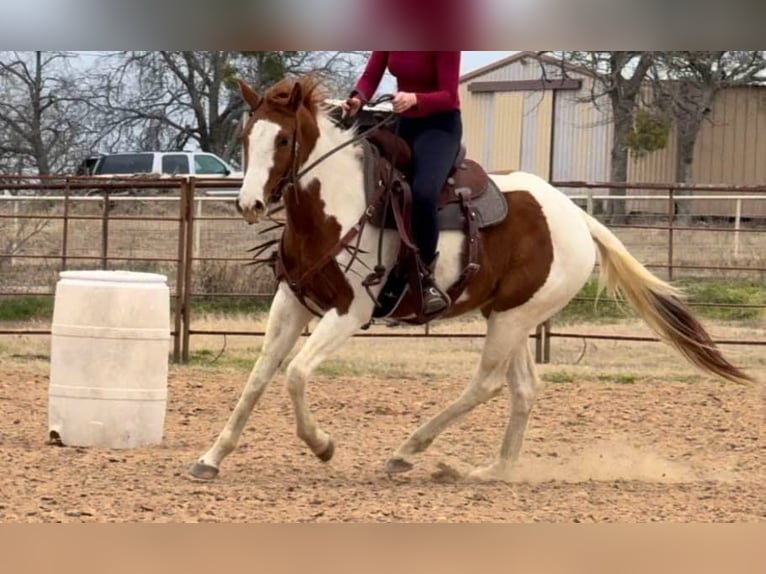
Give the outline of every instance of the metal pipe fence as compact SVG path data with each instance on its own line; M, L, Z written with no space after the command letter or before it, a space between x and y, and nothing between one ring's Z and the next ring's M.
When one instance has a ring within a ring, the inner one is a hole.
M215 279L215 267L208 278L203 271L204 265L241 265L248 262L243 242L255 243L257 238L243 239L249 230L233 209L233 201L241 181L191 178L141 178L109 179L81 177L0 176L0 297L53 296L58 272L89 263L100 268L162 266L171 283L173 361L188 362L192 337L205 335L264 336L262 331L193 328L193 303L201 299L259 298L269 301L273 292L262 289L220 289L199 286L203 279ZM652 248L649 258L638 256L648 268L664 271L671 280L689 272L742 273L762 278L766 272L766 220L750 221L742 202L766 202L766 186L748 186L556 182L556 187L586 191L568 195L592 214L598 201L619 201L658 200L666 203L664 214L639 215L639 223L605 222L617 232L662 233L666 242L663 261L650 260L663 249ZM680 259L679 237L686 233L709 235L733 234L732 258L713 265ZM700 227L677 217L677 192L683 192L682 201L735 201L736 209L731 215L732 228L719 223ZM552 338L606 339L624 341L658 341L653 337L556 331L548 321L529 336L535 341L537 362L549 362ZM358 337L390 338L395 337L468 338L483 337L483 333L452 332L425 326L421 329L363 332ZM0 335L47 335L51 329L0 326ZM765 309L766 305L692 301L691 306L751 309ZM161 237L162 248L149 246L139 253L129 247L146 236ZM723 345L766 345L766 339L718 340ZM594 193L594 189L635 189L641 192L617 196ZM36 285L30 275L42 267L48 274L48 281ZM741 257L748 244L756 241L755 255L741 264ZM593 297L578 296L574 301L596 301ZM84 227L90 228L87 238L80 237ZM27 237L24 230L41 235ZM646 194L647 189L665 194ZM133 227L127 231L120 231L122 226ZM213 249L216 244L228 249Z

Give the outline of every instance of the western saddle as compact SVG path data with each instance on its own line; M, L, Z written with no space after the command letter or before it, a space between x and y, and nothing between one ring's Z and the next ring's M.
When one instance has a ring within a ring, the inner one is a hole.
M370 224L381 228L398 230L401 241L395 272L391 272L376 301L373 318L386 318L410 324L424 324L437 317L423 314L421 281L425 270L412 237L411 216L412 196L408 181L412 163L412 155L408 144L390 128L380 127L367 135L362 144L364 156L365 190ZM463 253L463 268L457 280L445 291L453 305L479 270L479 254L480 230L503 221L507 215L508 207L506 199L486 172L477 162L467 159L465 146L461 145L452 170L442 189L438 203L439 231L460 230L465 234L467 247ZM386 271L379 266L364 280L367 288L380 283ZM361 129L365 129L365 123L378 123L379 117L364 111L358 121Z

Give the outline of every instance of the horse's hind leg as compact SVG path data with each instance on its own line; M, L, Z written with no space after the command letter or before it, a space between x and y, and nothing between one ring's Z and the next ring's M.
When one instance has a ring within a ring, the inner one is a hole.
M288 290L283 283L277 292L271 307L262 351L253 368L239 400L215 443L189 470L190 474L199 479L212 479L217 475L221 461L234 450L250 414L284 359L293 347L312 316Z
M525 344L514 356L508 368L507 380L511 393L511 412L498 458L491 466L474 470L470 477L482 480L506 480L510 478L510 471L518 459L520 453L529 416L535 402L537 386L537 376L534 362L529 347Z
M407 458L424 451L432 443L434 439L450 425L479 405L487 401L500 392L505 381L508 361L513 349L526 342L527 331L520 330L508 316L493 313L488 320L488 329L480 363L476 374L459 398L420 427L400 446L386 464L386 471L390 473L406 472L413 467Z

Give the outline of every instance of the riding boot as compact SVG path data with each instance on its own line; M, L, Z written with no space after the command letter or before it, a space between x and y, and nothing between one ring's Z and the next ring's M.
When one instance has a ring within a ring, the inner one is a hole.
M426 268L426 272L421 281L422 288L423 314L427 316L435 315L442 312L451 306L451 302L448 296L436 286L433 276L435 271L436 262L438 258L438 254Z

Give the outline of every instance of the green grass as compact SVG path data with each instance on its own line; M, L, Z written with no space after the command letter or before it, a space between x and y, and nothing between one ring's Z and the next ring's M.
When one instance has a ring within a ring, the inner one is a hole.
M413 378L413 373L405 366L374 362L368 363L337 359L326 361L316 368L316 375L328 377L362 377L367 376L379 378L400 380ZM245 352L241 350L225 350L222 354L219 349L202 349L194 351L190 354L190 365L200 367L221 367L250 370L253 366L260 353L260 349L254 349ZM280 372L284 370L290 359L284 362Z
M758 305L766 305L766 286L762 281L739 279L686 278L673 283L686 293L686 300L691 303L697 302L731 304ZM610 322L635 317L634 312L624 303L614 303L603 292L598 302L590 300L574 300L555 318L556 322L566 323L587 322ZM758 320L766 315L766 309L752 308L718 307L691 305L693 312L700 318L725 321L751 321ZM586 284L577 297L593 299L597 293L597 282L593 280Z
M217 298L200 296L192 300L192 312L195 314L206 314L229 315L245 314L249 315L260 314L268 311L272 301L257 297L223 297Z
M618 384L634 384L643 378L636 375L630 374L618 374L614 375L610 374L611 375L599 375L596 377L599 381L608 382L612 382Z
M190 353L189 362L190 366L207 367L213 366L218 367L227 367L247 370L252 369L260 351L256 350L251 353L234 352L225 352L221 353L220 349L209 350L203 349Z
M556 323L596 322L611 322L636 316L625 303L610 302L604 292L599 297L599 301L595 302L591 300L573 300L553 319ZM584 298L591 299L597 297L598 287L598 282L594 280L588 282L578 294L576 298Z
M575 380L573 375L565 371L552 371L554 372L545 373L541 375L541 379L546 382L553 383L571 383Z
M762 281L752 280L680 279L676 284L685 291L689 300L710 303L735 304L766 305L766 284ZM704 318L728 321L755 320L764 317L766 309L750 308L735 308L695 306L694 311Z
M22 296L0 297L0 321L15 322L33 320L41 320L48 321L52 320L54 301L53 296ZM253 315L268 312L270 301L255 297L242 297L208 298L200 297L192 301L192 310L194 314L206 314L229 315L244 314Z
M692 279L686 278L674 283L685 291L688 301L727 304L766 305L766 286L763 281L738 279ZM597 303L591 300L574 300L555 317L555 322L568 324L580 322L613 322L635 317L633 312L626 304L609 301L604 293ZM241 314L254 315L268 312L271 300L255 297L210 297L198 296L192 300L192 314L236 315ZM0 321L52 320L53 296L22 296L0 297ZM766 316L766 309L695 306L691 307L697 316L712 320L750 322L759 320ZM589 281L577 296L592 299L597 294L597 281Z
M47 296L15 296L0 298L0 321L52 320L54 297Z
M343 360L328 360L320 365L316 370L317 374L329 377L362 377L367 376L386 379L392 379L396 380L405 379L411 379L414 373L403 365L391 365L384 363L370 362L372 363L359 363Z

